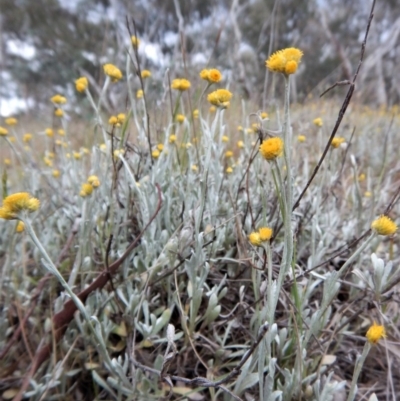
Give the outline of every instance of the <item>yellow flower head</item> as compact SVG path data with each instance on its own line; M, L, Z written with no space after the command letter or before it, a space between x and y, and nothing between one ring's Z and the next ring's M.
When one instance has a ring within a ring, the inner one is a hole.
M22 233L25 229L25 225L22 221L18 221L16 228L15 232L16 231L18 233Z
M358 177L358 181L361 182L362 182L366 179L366 175L363 173L361 173Z
M143 98L143 91L142 89L138 89L136 95L137 99Z
M118 118L115 116L111 116L108 121L110 125L116 125L118 122Z
M261 227L258 232L260 237L260 240L263 241L268 241L272 238L273 232L272 228L266 227Z
M302 51L296 48L285 48L287 49L280 50L271 55L267 61L266 59L266 66L270 71L275 72L279 72L288 75L292 74L296 72L299 64L303 55Z
M119 113L117 116L118 123L122 124L125 120L126 119L126 115L123 113Z
M240 124L237 128L237 129L239 132L243 132L243 128Z
M223 89L219 89L213 92L212 92L207 96L207 100L213 105L222 108L227 108L229 105L230 99L232 98L232 94L229 90Z
M142 70L141 73L141 77L144 79L151 77L151 72L148 70Z
M8 134L8 130L5 128L0 126L0 136L6 136Z
M33 134L27 133L23 135L23 142L27 143L27 142L31 141L33 137L32 135Z
M216 69L203 69L199 74L202 79L206 80L210 83L216 83L221 81L222 79L222 75L220 71Z
M386 337L386 332L384 326L380 325L379 325L375 322L373 322L373 324L368 330L366 334L366 337L369 342L373 344L377 344L379 340Z
M229 142L229 137L225 135L223 136L222 137L222 142L226 142L225 143Z
M103 65L103 69L106 75L110 77L113 83L119 81L122 77L122 73L115 65L108 63L110 64L107 64Z
M333 139L331 143L331 146L334 148L338 148L341 144L345 142L345 139L342 137L337 137L333 138Z
M199 171L198 170L197 164L196 166L194 163L191 167L191 170L195 172Z
M225 171L226 171L227 174L231 174L233 172L233 168L231 167L227 167Z
M262 242L261 237L260 239L260 234L257 232L253 232L248 236L250 243L254 246L260 246Z
M261 115L260 115L262 119L267 119L268 117L268 113L264 112L261 112Z
M46 165L50 167L52 167L53 163L51 159L48 157L44 157L43 160Z
M209 110L210 113L212 113L216 112L216 107L215 106L211 106ZM228 104L229 106L229 101Z
M196 120L199 116L199 111L200 110L196 109L194 110L193 111L193 116Z
M140 40L137 37L133 35L132 37L131 35L131 41L133 46L137 48L137 46L138 48L140 44Z
M185 120L185 116L181 114L177 114L179 115L176 115L176 121L179 123L183 123Z
M184 91L189 89L191 85L190 81L189 81L186 79L175 79L172 81L171 88L173 89L181 91Z
M162 143L158 143L160 144L157 144L157 148L161 153L164 149L164 145Z
M221 81L222 80L222 76L221 72L217 69L210 69L208 73L208 81L211 83L217 83Z
M237 146L240 150L241 149L245 147L244 142L240 140L240 141L237 142Z
M59 108L57 108L54 112L55 116L60 117L62 117L64 114L63 110Z
M397 229L397 226L395 222L388 217L384 215L383 215L378 218L372 222L371 227L377 234L386 236L391 235L395 233Z
M67 99L63 96L59 94L57 94L50 98L50 101L56 104L65 104L67 101Z
M258 133L260 131L261 127L258 123L254 123L251 125L251 129L254 133Z
M73 154L74 159L78 160L81 159L81 153L79 152L74 151Z
M16 118L10 117L8 118L6 118L5 121L6 125L12 126L16 125L18 121L17 120Z
M54 170L52 171L52 175L55 179L56 178L60 177L60 171L58 170Z
M93 188L95 188L99 187L100 183L100 182L97 176L95 175L91 175L90 177L89 175L87 182L92 185Z
M45 131L45 134L49 137L53 137L54 134L53 129L49 128L48 127Z
M76 80L75 81L75 86L77 91L81 93L85 91L87 89L88 85L88 79L85 77L81 77Z
M298 139L299 142L304 142L306 141L306 137L303 135L298 135L297 139Z
M273 137L265 140L261 144L259 149L263 157L268 161L273 160L282 154L283 150L284 144L282 139L278 137Z
M82 183L80 194L81 197L86 197L91 195L93 191L93 186L89 183L84 183L83 185Z
M10 166L11 164L11 159L7 158L4 159L4 163L6 166Z
M315 118L313 121L313 122L316 126L321 127L323 126L323 122L322 118L318 117L319 118Z
M156 159L160 156L160 151L157 149L156 149L152 151L152 157Z
M169 137L169 143L175 143L177 139L176 135L175 134L171 134Z
M7 196L3 201L3 205L0 209L0 218L7 219L16 219L19 212L24 211L33 212L37 210L40 206L40 201L32 196L26 192L20 192L22 193L17 193Z
M226 158L230 158L233 157L233 152L231 150L227 150L229 151L226 151L225 156Z

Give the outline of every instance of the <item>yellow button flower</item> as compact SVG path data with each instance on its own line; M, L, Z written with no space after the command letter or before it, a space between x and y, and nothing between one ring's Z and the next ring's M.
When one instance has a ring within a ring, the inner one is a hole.
M273 232L272 228L266 227L261 227L258 232L260 237L260 240L263 241L268 241L272 238Z
M57 108L54 112L55 116L60 117L62 117L64 114L63 110L59 108Z
M260 246L262 242L260 236L261 235L257 232L253 232L248 236L250 243L254 246Z
M179 123L183 123L185 120L186 119L184 115L180 114L179 114L177 115L176 116L176 121Z
M83 185L82 183L80 194L81 197L86 197L91 195L93 191L93 186L89 183L84 183Z
M45 131L45 134L49 137L53 137L54 134L53 129L49 128L48 127Z
M395 233L397 229L397 226L395 222L388 217L384 215L383 215L378 218L372 222L371 227L377 234L386 236L391 235Z
M268 60L266 60L266 66L270 71L275 72L279 72L288 75L292 74L296 72L299 64L303 55L302 51L296 48L286 48L276 52L270 56Z
M386 332L384 326L380 325L379 325L375 322L373 322L372 326L369 328L366 334L366 337L369 342L373 344L377 344L381 339L386 337Z
M81 93L85 91L87 89L88 85L88 79L85 77L81 77L76 80L75 81L75 86L77 91Z
M131 36L131 42L133 46L137 48L137 46L138 48L140 44L140 40L135 36Z
M144 79L151 77L151 72L148 70L142 70L141 73L141 77Z
M8 130L5 128L0 126L0 136L4 136L8 135Z
M345 139L342 137L337 137L333 138L333 139L331 143L331 146L334 148L338 148L341 144L345 142Z
M186 79L175 79L172 81L171 88L176 90L183 91L188 90L191 86L191 82Z
M17 120L16 118L10 117L8 118L6 118L5 121L6 125L12 126L16 125L18 121Z
M89 175L87 182L92 185L93 188L96 188L100 186L100 182L98 177L95 175L91 175L90 177Z
M319 118L315 118L313 121L314 125L319 126L317 127L321 127L323 126L323 122L322 118L318 117Z
M221 72L217 69L203 69L200 73L200 77L205 80L206 80L210 83L217 83L221 81L222 80L222 76Z
M109 63L102 66L105 74L110 77L112 82L116 82L120 80L122 77L123 76L122 73L119 68L118 68L114 65Z
M213 92L212 92L207 96L207 100L213 105L222 108L227 108L229 105L230 99L231 99L233 95L232 94L229 90L223 89L219 89Z
M284 144L282 139L278 137L273 137L267 139L263 141L259 148L260 152L265 159L269 161L273 160L282 154L283 150Z
M3 205L0 209L0 218L6 219L8 220L17 218L17 214L22 211L27 211L30 213L36 211L40 206L40 201L36 198L32 197L29 193L25 192L17 193L7 196L3 201Z
M23 142L27 143L28 142L32 140L33 136L32 134L28 133L27 133L23 135Z
M56 104L65 104L67 101L67 99L63 96L59 94L57 94L50 98L50 102L51 101Z

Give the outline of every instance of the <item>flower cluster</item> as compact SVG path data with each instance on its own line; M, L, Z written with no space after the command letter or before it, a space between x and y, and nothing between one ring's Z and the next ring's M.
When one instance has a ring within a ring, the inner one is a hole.
M3 205L0 209L0 218L9 220L18 218L18 214L23 211L26 211L30 213L36 211L40 206L40 201L36 198L32 197L29 193L25 192L17 193L7 196L3 201Z
M191 86L191 82L186 79L175 79L172 81L171 88L176 90L183 91L188 90Z
M296 48L287 48L278 51L271 55L267 61L266 59L266 66L270 71L283 73L287 75L294 74L297 70L299 64L303 55L302 51Z
M217 83L221 81L222 80L222 76L221 72L217 69L203 69L199 74L202 79L206 80L210 83Z
M230 102L229 104L231 97L232 99L232 94L229 90L223 89L219 89L213 92L212 92L207 96L207 100L213 105L221 108L225 108L229 107Z
M116 82L120 80L122 77L122 73L115 65L111 64L105 64L103 67L104 73L108 76L110 77L112 82Z
M77 91L81 93L85 91L87 89L88 85L88 79L85 77L81 77L76 80L75 81L75 86Z
M269 241L272 238L273 232L272 228L266 227L262 227L260 228L259 228L258 232L252 232L249 236L249 240L252 245L257 246L261 246L263 242Z
M124 122L126 118L126 115L123 113L119 113L119 114L115 116L111 116L108 121L110 125L120 127Z
M50 101L56 104L65 104L67 101L67 99L63 96L59 94L57 94L50 98Z

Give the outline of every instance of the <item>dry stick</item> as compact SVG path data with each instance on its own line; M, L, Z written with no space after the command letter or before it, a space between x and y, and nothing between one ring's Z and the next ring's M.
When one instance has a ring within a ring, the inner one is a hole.
M73 301L69 300L64 304L64 308L53 317L53 327L55 334L53 341L39 348L36 352L34 360L31 365L30 371L26 375L20 390L16 397L12 401L21 401L23 394L29 385L31 379L46 359L50 356L52 349L52 345L58 343L67 329L68 325L72 320L75 312L77 311L77 307ZM84 303L89 295L95 290L103 288L109 280L110 274L112 275L116 273L118 269L136 246L144 233L159 213L162 205L162 195L160 187L157 183L156 186L158 193L158 201L157 208L147 224L132 243L128 247L119 259L109 266L109 271L105 271L99 274L97 278L84 290L77 294L78 298Z
M138 52L138 46L133 45L133 49L136 61L136 66L132 63L136 68L136 72L139 78L141 87L143 94L143 99L145 107L146 114L147 132L147 138L149 149L149 153L151 156L151 151L150 128L150 118L147 105L146 94L144 88L144 84L143 79L141 73L140 60ZM129 25L129 20L127 16L126 21L127 29L131 38L133 36ZM137 39L137 31L135 21L133 18L131 19L134 30L134 34ZM155 163L152 157L150 158L152 166ZM131 59L133 62L132 58Z
M375 5L376 0L373 0L364 39L361 46L361 53L359 63L356 71L353 77L352 82L346 81L338 82L321 94L321 97L330 90L339 85L349 84L350 86L338 115L338 117L327 144L321 157L305 187L297 199L293 207L294 211L299 205L301 200L305 194L309 187L319 170L326 156L330 147L331 143L337 132L340 126L347 109L352 97L355 87L355 83L359 73L361 66L363 62L366 44L370 27L374 13L373 13Z

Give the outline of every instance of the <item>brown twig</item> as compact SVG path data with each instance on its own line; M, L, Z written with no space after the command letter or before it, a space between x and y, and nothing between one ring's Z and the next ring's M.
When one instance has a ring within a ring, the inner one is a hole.
M315 168L311 176L303 190L297 199L293 206L294 211L300 204L301 199L303 198L319 170L326 156L331 145L331 143L337 132L340 126L349 104L353 95L355 87L355 83L357 79L361 66L363 62L366 44L371 24L374 14L374 9L376 0L374 0L370 12L365 34L364 39L361 46L361 51L359 63L355 73L351 82L346 81L342 81L338 82L322 94L321 96L325 94L329 90L337 86L342 85L349 84L350 86L339 112L336 122L329 139L325 147L324 151Z

